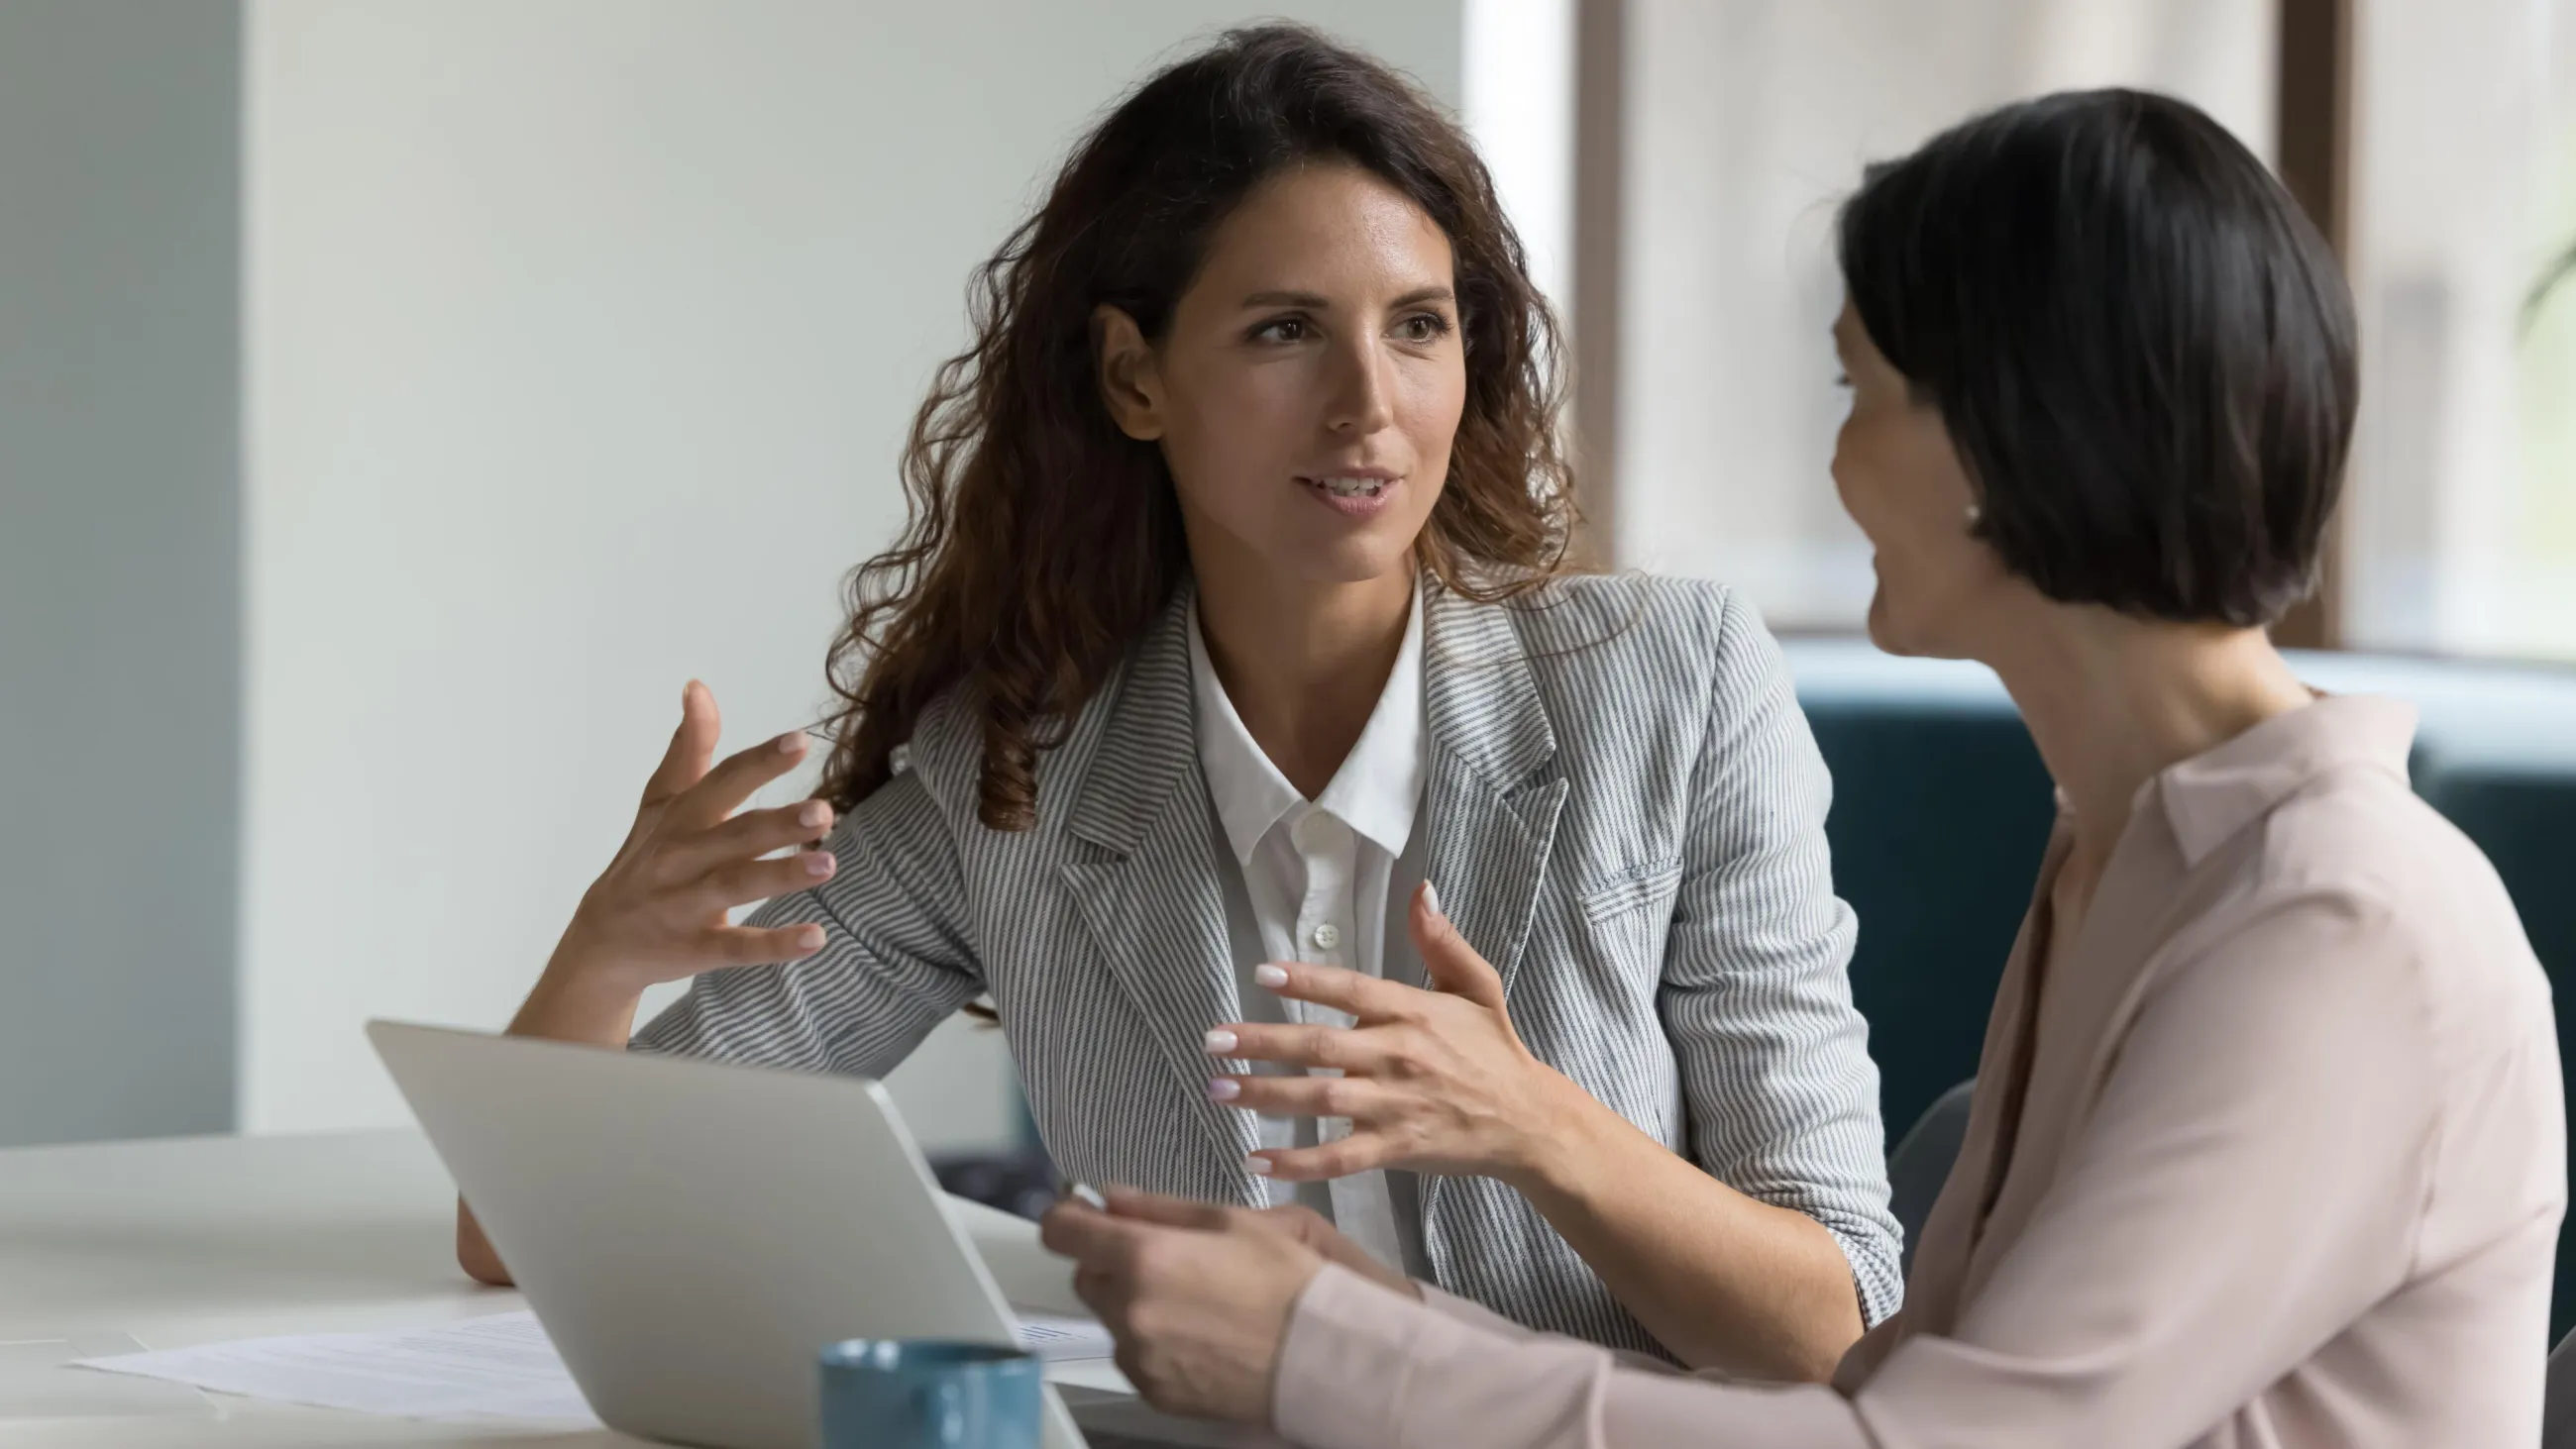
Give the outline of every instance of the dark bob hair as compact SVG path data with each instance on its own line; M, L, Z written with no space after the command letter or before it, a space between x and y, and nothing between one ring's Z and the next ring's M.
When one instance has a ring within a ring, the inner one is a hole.
M2268 626L2314 588L2325 525L2337 499L2356 406L2355 327L2349 290L2329 249L2291 196L2239 142L2201 111L2170 97L2120 89L2053 95L1989 112L1945 132L1905 159L1874 167L1840 213L1839 256L1850 304L1875 346L1942 416L1981 499L1977 534L2049 598L2107 606L2136 617Z

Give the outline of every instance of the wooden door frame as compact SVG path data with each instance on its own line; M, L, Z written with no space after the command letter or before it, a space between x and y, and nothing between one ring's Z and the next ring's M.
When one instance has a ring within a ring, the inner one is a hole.
M2276 156L2278 174L2323 236L2350 277L2352 264L2353 122L2355 0L2277 0ZM2316 594L2286 615L2272 630L2276 641L2288 647L2339 648L2343 641L2345 568L2344 519L2349 507L2339 507L2330 518L2320 554L2320 577Z

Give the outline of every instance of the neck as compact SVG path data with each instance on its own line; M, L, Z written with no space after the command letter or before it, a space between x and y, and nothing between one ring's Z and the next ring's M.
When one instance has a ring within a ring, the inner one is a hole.
M2261 630L2140 621L2096 607L2049 604L2035 624L1999 632L2011 641L1980 657L1999 675L2027 723L2047 769L2074 806L2074 862L2099 871L2125 827L2137 792L2154 776L2312 698Z
M1200 621L1212 665L1246 728L1272 762L1310 800L1321 793L1357 741L1383 691L1403 641L1415 584L1410 566L1371 580L1318 585L1239 568L1207 570L1198 576Z

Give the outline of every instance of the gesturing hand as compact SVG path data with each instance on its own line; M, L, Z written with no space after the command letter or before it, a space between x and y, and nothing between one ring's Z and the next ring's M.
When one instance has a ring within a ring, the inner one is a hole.
M1319 1218L1212 1205L1114 1189L1106 1213L1069 1198L1049 1211L1042 1223L1042 1241L1050 1251L1075 1260L1075 1291L1116 1338L1116 1365L1149 1404L1168 1412L1236 1421L1267 1421L1279 1354L1297 1301L1327 1259L1308 1243L1313 1228L1333 1233Z
M1274 1115L1345 1118L1350 1135L1309 1148L1267 1150L1254 1154L1255 1169L1284 1180L1322 1180L1388 1166L1517 1182L1543 1164L1550 1143L1575 1130L1593 1099L1530 1053L1510 1023L1499 976L1441 914L1435 892L1425 884L1411 901L1409 927L1433 990L1426 991L1339 968L1303 963L1275 963L1256 968L1256 980L1283 996L1339 1010L1355 1018L1355 1026L1233 1024L1209 1033L1209 1054L1339 1071L1342 1075L1221 1075L1210 1082L1210 1096L1233 1107Z
M771 852L821 839L831 828L833 811L820 799L770 810L733 813L756 789L801 764L808 742L801 730L751 747L710 766L721 727L712 692L693 680L684 692L683 717L662 762L646 785L633 828L611 863L584 895L548 970L633 990L719 967L796 960L822 947L823 931L812 925L767 930L728 925L729 908L810 887L833 876L838 862L828 851L804 851L772 859Z

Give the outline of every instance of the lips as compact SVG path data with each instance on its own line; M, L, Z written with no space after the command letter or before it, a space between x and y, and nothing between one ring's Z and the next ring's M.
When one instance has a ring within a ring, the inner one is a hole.
M1346 518L1365 519L1374 517L1386 509L1404 480L1399 476L1378 469L1300 477L1298 481L1315 499Z
M1311 486L1338 498L1376 498L1395 481L1390 478L1368 475L1332 475L1304 480Z

